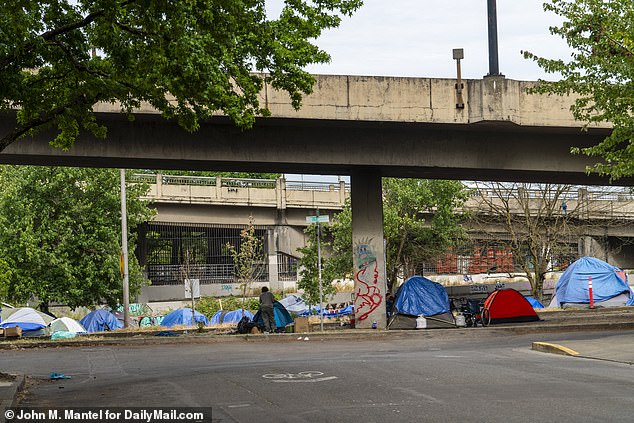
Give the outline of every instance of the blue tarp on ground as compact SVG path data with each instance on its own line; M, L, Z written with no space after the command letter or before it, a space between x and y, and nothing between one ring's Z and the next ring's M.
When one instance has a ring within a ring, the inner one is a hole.
M192 308L180 308L173 311L165 316L164 317L161 322L161 326L170 327L176 325L184 325L193 326L192 321ZM194 317L196 322L203 322L206 327L209 323L208 318L199 312L195 310Z
M85 316L80 320L80 324L89 332L98 332L109 331L123 328L123 324L119 321L115 315L106 310L100 309L91 312Z
M561 306L566 303L589 304L589 299L588 278L592 277L593 293L594 302L599 303L605 301L622 294L628 295L629 299L625 305L634 305L634 296L628 284L626 273L619 268L611 265L601 260L591 257L582 257L570 265L562 275L556 285L555 294L557 305Z
M231 311L225 310L221 310L217 312L212 316L211 321L212 326L213 325L221 324L238 323L243 316L245 316L252 320L254 316L249 310L238 309Z
M450 312L450 307L448 295L445 288L439 284L421 276L413 276L408 279L398 288L395 299L394 308L395 313L405 314L413 316L423 315L424 316L432 316L445 313Z
M293 318L282 304L277 301L274 304L274 314L276 326L279 329L283 329L288 325L294 322ZM263 320L261 316L261 312L259 309L253 318L253 322L254 322L260 326L263 326Z
M525 296L526 299L530 304L533 308L544 308L544 306L541 302L534 298L530 296Z

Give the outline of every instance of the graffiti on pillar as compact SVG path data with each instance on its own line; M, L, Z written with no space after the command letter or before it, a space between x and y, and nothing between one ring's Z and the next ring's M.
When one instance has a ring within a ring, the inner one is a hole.
M378 263L376 255L369 241L363 241L356 245L354 249L357 267L355 275L356 292L355 293L355 314L358 321L362 321L369 317L370 314L379 307L383 300L383 296L378 281L379 276L378 269Z

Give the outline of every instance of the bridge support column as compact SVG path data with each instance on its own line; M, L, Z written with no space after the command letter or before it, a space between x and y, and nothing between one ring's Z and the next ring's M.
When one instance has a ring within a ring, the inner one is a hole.
M371 328L375 320L378 328L385 328L387 324L385 299L386 291L385 250L383 232L382 188L380 172L370 170L358 172L351 176L352 194L351 198L352 216L352 231L354 278L354 305L357 328Z

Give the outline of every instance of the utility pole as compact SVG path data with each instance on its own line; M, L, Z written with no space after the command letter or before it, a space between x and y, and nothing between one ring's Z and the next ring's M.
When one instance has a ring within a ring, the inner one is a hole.
M324 330L324 326L323 318L324 320L323 299L322 271L321 261L321 257L320 238L321 232L319 218L319 208L316 209L317 231L317 239L318 261L318 276L319 286L320 308L320 332Z
M121 218L122 240L122 253L121 258L122 266L123 288L124 328L129 328L129 279L128 256L127 220L126 199L125 169L120 169L121 195Z

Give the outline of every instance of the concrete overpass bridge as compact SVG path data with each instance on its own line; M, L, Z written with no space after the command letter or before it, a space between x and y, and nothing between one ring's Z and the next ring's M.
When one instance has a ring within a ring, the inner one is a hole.
M373 320L384 326L385 270L382 225L381 176L508 181L537 181L589 185L606 183L596 175L586 175L585 168L593 162L588 158L569 154L570 148L594 145L610 132L609 126L596 126L583 132L569 111L573 98L527 94L525 90L534 84L496 76L464 81L464 107L457 106L456 81L451 79L369 77L353 76L317 76L314 93L305 98L303 109L294 112L287 96L266 86L261 95L262 104L270 108L273 118L258 119L253 129L245 131L236 128L221 116L202 123L199 132L187 134L149 108L138 110L132 123L118 112L116 105L100 104L95 107L99 121L109 126L108 139L103 142L83 133L70 151L55 150L47 145L53 134L43 134L13 144L0 154L0 163L160 169L224 170L293 173L349 174L355 194L352 198L356 307L359 327L368 327ZM0 116L0 131L5 132L12 126L13 116Z

